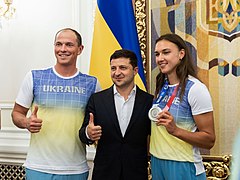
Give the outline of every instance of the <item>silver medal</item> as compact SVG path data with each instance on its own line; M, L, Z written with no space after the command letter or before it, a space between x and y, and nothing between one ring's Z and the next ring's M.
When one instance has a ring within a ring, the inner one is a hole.
M153 105L151 109L149 111L148 115L150 119L150 120L155 121L157 121L157 119L156 119L158 114L163 111L161 109L161 108L157 106L159 105Z

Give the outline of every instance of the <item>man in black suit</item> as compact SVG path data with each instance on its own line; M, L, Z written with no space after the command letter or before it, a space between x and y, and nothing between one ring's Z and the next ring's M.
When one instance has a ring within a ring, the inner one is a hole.
M88 145L98 141L94 163L94 167L92 176L92 180L147 180L148 178L147 168L148 164L148 137L150 134L150 121L148 117L148 112L152 105L153 96L141 90L134 82L134 78L138 71L136 54L131 51L123 49L114 52L110 58L111 76L113 82L113 86L107 89L92 95L89 99L83 124L79 132L80 140Z

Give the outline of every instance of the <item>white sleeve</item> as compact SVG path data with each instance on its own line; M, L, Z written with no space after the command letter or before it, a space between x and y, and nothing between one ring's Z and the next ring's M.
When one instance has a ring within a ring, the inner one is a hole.
M102 90L101 85L100 87L100 83L97 78L97 82L95 92L98 92Z
M16 103L26 108L30 108L31 105L33 100L33 80L32 73L30 70L26 75L22 83L16 99Z
M196 115L208 112L213 111L212 100L209 92L207 88L203 83L199 82L198 82L194 84L189 91L188 98L190 106L191 106L193 116L194 115Z

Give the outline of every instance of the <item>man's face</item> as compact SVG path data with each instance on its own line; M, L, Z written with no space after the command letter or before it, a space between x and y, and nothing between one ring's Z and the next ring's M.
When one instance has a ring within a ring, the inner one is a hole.
M54 50L57 61L58 64L66 66L71 65L76 65L77 57L79 55L80 55L83 49L83 47L82 45L78 46L76 34L70 30L65 30L58 33L55 40L55 46Z
M136 75L138 71L138 67L133 68L133 67L130 63L130 62L129 58L127 58L121 57L123 58L112 59L110 63L111 71L111 77L114 84L119 88L127 87L134 84L134 76Z

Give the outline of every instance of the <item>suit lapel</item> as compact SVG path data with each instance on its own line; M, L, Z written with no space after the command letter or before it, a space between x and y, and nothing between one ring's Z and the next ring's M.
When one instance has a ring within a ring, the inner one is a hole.
M139 115L142 109L141 107L143 106L144 102L144 98L142 98L142 93L140 89L139 89L137 85L136 91L136 95L133 109L132 116L131 116L129 124L126 130L125 135L128 133L133 125L137 120L138 119L138 115Z
M107 112L109 113L109 117L113 117L112 122L116 128L117 132L118 133L122 136L121 130L120 129L119 122L117 116L115 105L113 90L113 86L107 90L107 97L105 98L104 99L105 102L102 104L106 104Z

